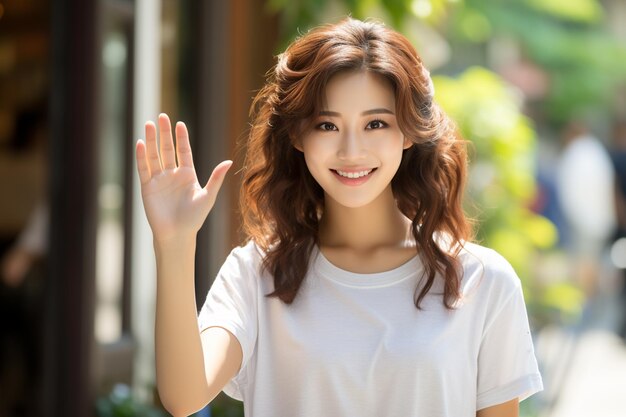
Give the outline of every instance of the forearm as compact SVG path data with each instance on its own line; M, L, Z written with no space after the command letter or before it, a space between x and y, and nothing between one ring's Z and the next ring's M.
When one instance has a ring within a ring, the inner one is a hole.
M203 407L211 398L204 364L202 343L198 328L194 286L194 264L196 235L214 204L217 194L232 161L224 161L216 167L204 188L198 182L186 127L183 122L176 123L176 145L172 133L172 128L168 115L160 114L158 119L160 139L157 144L157 127L151 120L145 124L145 142L141 139L136 142L137 169L140 181L143 204L147 218L153 233L157 267L157 295L155 341L157 384L162 403L175 417L186 416ZM209 340L206 347L213 347L213 342Z
M156 339L156 367L158 390L163 403L174 416L186 416L203 407L209 400L208 387L204 371L204 362L198 325L194 286L194 271L195 237L167 243L155 243L157 270Z

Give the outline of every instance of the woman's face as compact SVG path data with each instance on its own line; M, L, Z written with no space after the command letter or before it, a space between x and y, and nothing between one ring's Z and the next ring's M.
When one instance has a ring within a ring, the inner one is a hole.
M325 192L326 198L331 198L341 205L353 208L365 206L373 201L389 186L400 164L403 150L410 146L411 142L405 139L398 125L396 117L395 97L392 86L384 77L365 71L350 71L336 74L331 78L326 87L324 108L315 118L311 128L302 135L296 143L296 148L304 153L305 160L309 171Z

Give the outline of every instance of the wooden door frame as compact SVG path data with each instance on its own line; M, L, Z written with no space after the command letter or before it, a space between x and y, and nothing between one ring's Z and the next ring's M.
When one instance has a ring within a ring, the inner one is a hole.
M44 413L52 416L81 417L93 415L94 389L92 360L94 345L95 263L96 214L97 134L98 97L97 93L99 60L98 2L77 0L59 0L51 3L52 31L50 125L49 199L50 203L49 270L46 292L46 344L44 356Z

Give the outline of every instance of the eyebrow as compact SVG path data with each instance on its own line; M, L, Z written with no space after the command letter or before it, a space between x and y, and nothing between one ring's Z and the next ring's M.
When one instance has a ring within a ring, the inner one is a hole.
M395 114L391 111L385 108L377 108L373 109L367 110L361 113L362 116L365 116L375 114L389 114L393 115ZM324 110L319 112L320 117L321 116L325 116L340 117L341 115L339 112L329 111Z

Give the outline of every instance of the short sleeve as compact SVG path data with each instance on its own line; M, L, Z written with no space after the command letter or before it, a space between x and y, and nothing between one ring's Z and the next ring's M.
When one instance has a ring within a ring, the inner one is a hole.
M246 382L246 367L252 355L256 343L257 333L257 309L258 277L253 256L257 249L250 243L246 247L234 249L223 264L208 294L205 302L199 314L198 321L200 332L210 327L221 327L232 333L241 344L243 355L241 368L238 374L224 387L223 391L230 396L238 400L242 400L242 389Z
M509 294L500 299L505 300L494 308L494 312L486 323L480 347L478 362L477 399L476 409L478 410L509 401L518 398L520 402L535 393L543 390L542 378L539 372L531 335L526 308L520 281L511 268L511 275L505 278L513 278L514 285L508 290Z

